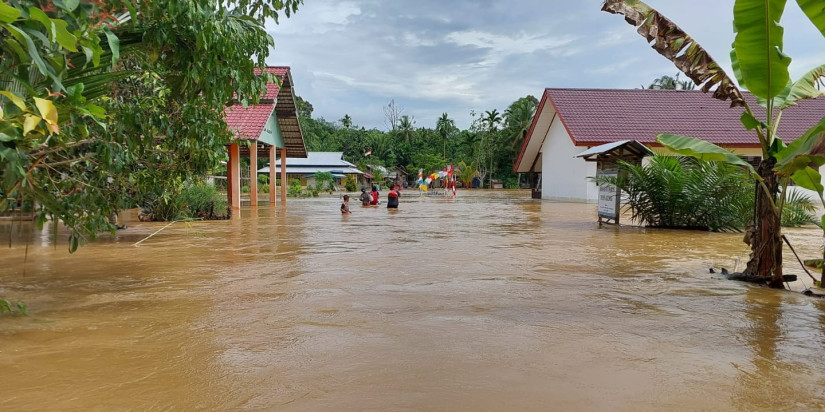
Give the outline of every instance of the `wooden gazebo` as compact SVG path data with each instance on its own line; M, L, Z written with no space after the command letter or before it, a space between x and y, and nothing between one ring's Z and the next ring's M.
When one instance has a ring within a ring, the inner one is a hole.
M258 104L250 105L245 108L238 103L226 109L226 122L234 133L237 140L229 145L229 161L227 165L227 174L228 200L232 209L240 209L241 201L240 156L250 156L250 205L254 207L258 205L257 190L257 156L269 156L271 165L276 165L276 159L297 158L306 158L307 154L294 100L293 83L289 67L267 66L267 72L278 77L281 84L269 83L265 94L260 100ZM277 169L271 166L269 200L272 205L276 202L275 184L277 176ZM286 204L286 161L281 163L281 203Z

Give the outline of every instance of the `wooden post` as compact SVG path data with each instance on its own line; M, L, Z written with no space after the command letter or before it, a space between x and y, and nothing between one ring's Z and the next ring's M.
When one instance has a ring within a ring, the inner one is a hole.
M232 181L232 166L233 166L231 158L231 145L228 150L230 153L230 158L227 164L226 180L227 188L227 201L230 206L233 204L232 199L233 188Z
M270 184L269 196L270 206L274 206L276 203L277 182L276 161L276 146L270 146L269 151L269 186Z
M239 147L238 143L232 143L230 146L230 160L229 160L231 175L227 177L231 182L231 209L240 210L241 200L240 167L239 158Z
M281 201L282 205L286 205L287 191L287 185L286 160L286 152L287 154L286 148L282 148L281 151Z
M250 156L249 154L250 162L250 181L249 185L250 195L250 206L254 207L258 207L257 188L257 141L253 141L250 147Z

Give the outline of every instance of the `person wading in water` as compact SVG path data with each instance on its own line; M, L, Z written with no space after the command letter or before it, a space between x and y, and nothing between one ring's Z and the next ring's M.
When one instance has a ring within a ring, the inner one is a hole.
M399 198L400 194L397 189L397 185L393 184L392 187L388 193L388 197L387 206L388 210L390 208L397 209L399 204Z

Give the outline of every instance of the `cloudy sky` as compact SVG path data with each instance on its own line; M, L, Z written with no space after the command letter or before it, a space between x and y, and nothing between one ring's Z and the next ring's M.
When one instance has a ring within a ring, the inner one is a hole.
M297 14L267 27L277 43L267 62L292 67L296 93L314 105L314 115L334 122L348 113L359 127L386 129L383 108L391 99L421 127L432 127L440 114L446 112L464 129L471 121L470 111L503 110L515 99L530 94L540 98L544 87L637 88L664 74L673 75L678 71L671 63L653 51L622 17L600 12L601 0L306 0ZM732 31L732 0L647 0L698 40L718 61L728 68ZM795 78L825 60L825 40L806 19L794 1L789 1L782 23L785 28L785 52L795 59L790 66Z

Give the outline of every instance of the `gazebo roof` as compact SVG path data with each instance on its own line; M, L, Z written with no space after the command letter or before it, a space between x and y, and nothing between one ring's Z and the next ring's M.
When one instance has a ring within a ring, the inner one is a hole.
M275 115L288 157L301 158L307 158L307 153L302 132L297 116L297 109L292 88L293 84L290 68L283 66L267 66L265 71L278 77L280 81L280 86L276 83L268 83L266 92L262 95L259 104L251 105L245 108L237 104L229 107L225 110L227 123L237 139L244 140L258 140L270 116ZM258 155L266 156L268 149L267 145L257 144ZM241 150L248 153L248 149L243 146ZM261 73L257 69L255 73Z
M629 157L636 158L640 158L654 154L654 152L641 143L635 140L623 140L593 147L577 155L578 158L583 158L587 161L596 161L611 158L625 158Z

